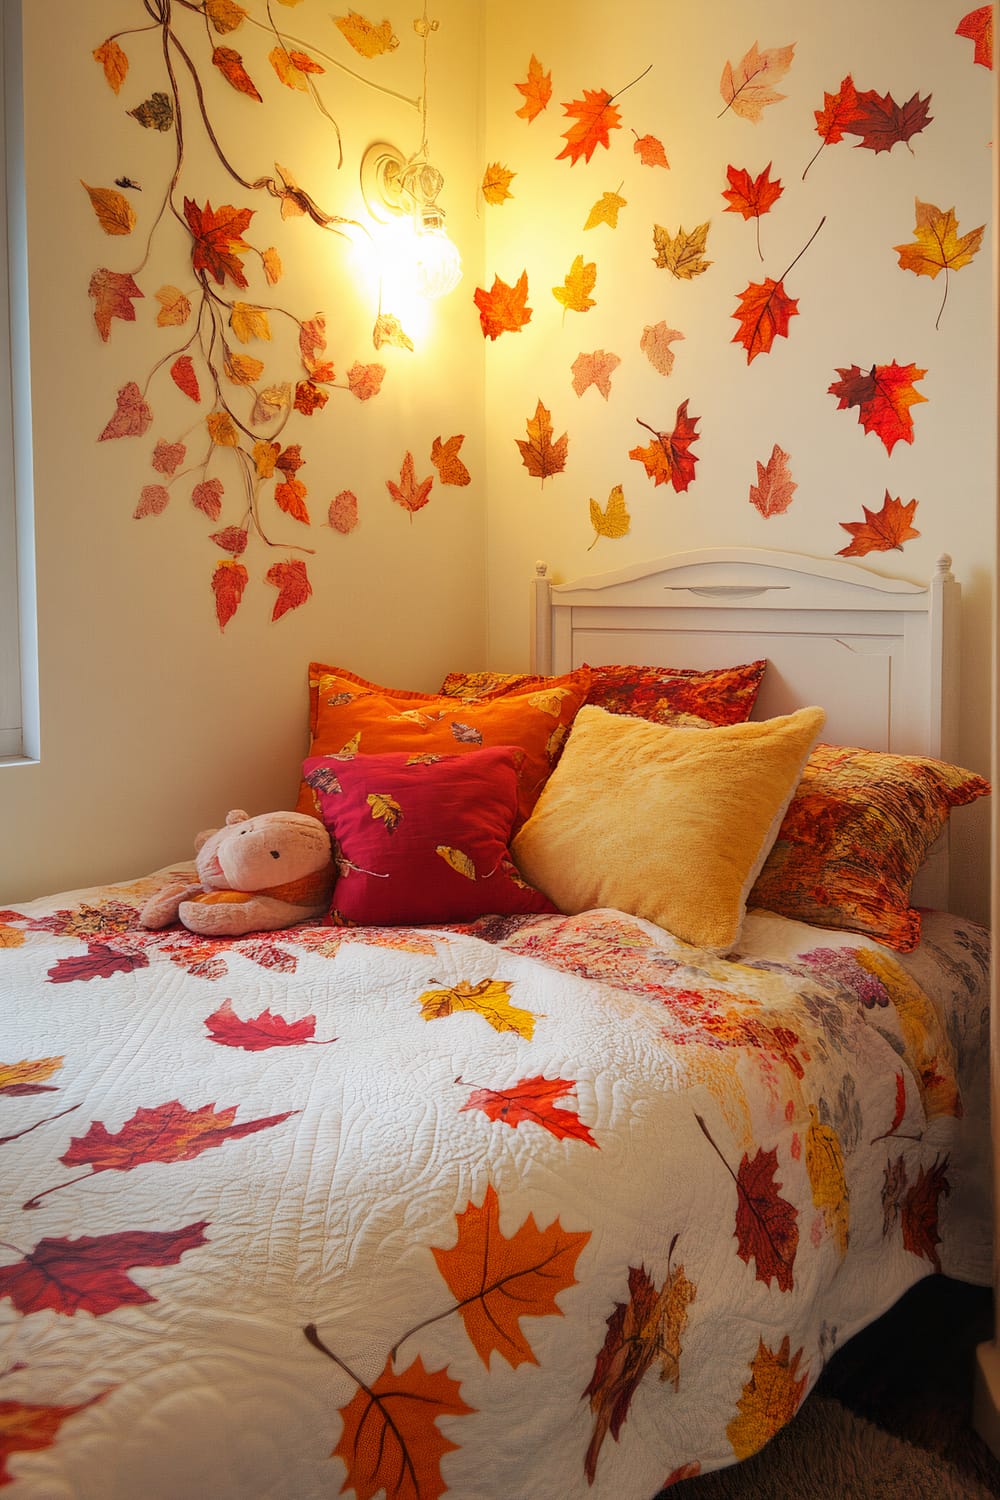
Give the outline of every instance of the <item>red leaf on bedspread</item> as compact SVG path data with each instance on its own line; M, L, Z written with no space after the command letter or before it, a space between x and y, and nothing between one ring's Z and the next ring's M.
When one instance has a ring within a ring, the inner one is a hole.
M524 1122L535 1123L560 1139L568 1138L579 1139L594 1147L599 1144L592 1137L589 1127L580 1120L578 1115L557 1105L555 1101L575 1089L575 1080L554 1079L550 1080L537 1076L519 1081L507 1090L480 1089L473 1092L461 1110L481 1109L492 1121L501 1121L514 1128Z
M449 1488L439 1473L442 1456L460 1446L443 1435L436 1424L439 1417L465 1415L475 1411L461 1399L459 1382L452 1380L445 1369L426 1371L419 1356L404 1372L394 1372L391 1355L379 1377L369 1387L362 1386L341 1412L344 1428L331 1456L341 1458L347 1467L347 1478L340 1491L353 1487L358 1500L370 1500L384 1492L387 1500L436 1500ZM311 1324L306 1336L326 1353Z
M37 1451L51 1446L63 1421L98 1401L108 1394L106 1390L79 1404L67 1406L28 1404L13 1400L0 1401L0 1486L13 1482L16 1477L7 1471L6 1462L11 1453Z
M164 1266L176 1264L184 1253L207 1242L203 1230L209 1221L202 1220L175 1231L154 1232L140 1231L122 1232L93 1237L43 1239L21 1261L0 1267L0 1297L7 1296L22 1315L49 1309L68 1316L83 1310L99 1317L127 1304L138 1305L158 1300L125 1273L135 1266Z
M431 1247L438 1268L457 1301L467 1334L488 1369L492 1351L497 1350L515 1369L521 1362L538 1362L518 1323L521 1316L562 1315L555 1296L576 1283L574 1263L590 1238L590 1231L576 1232L563 1230L558 1219L541 1231L530 1214L511 1237L504 1236L499 1226L499 1198L490 1184L480 1208L470 1202L463 1213L455 1215L459 1233L455 1246L448 1250Z
M936 1157L928 1172L921 1165L917 1180L907 1190L901 1204L901 1219L904 1248L931 1261L936 1271L941 1272L941 1263L937 1248L941 1238L938 1232L938 1204L942 1192L946 1197L950 1192L950 1185L946 1176L950 1158L946 1156L942 1159Z
M617 1441L635 1391L653 1362L660 1360L660 1381L671 1381L675 1391L679 1388L681 1339L686 1323L688 1305L695 1299L696 1288L685 1275L683 1264L670 1271L668 1254L668 1274L658 1294L644 1266L628 1268L629 1304L617 1303L607 1322L607 1333L591 1379L583 1395L588 1398L596 1420L584 1463L589 1484L594 1482L598 1457L608 1430ZM677 1236L669 1246L672 1254Z
M122 953L105 944L89 942L87 955L78 955L58 960L54 966L48 970L49 981L55 983L65 983L102 977L107 978L118 972L123 973L148 966L149 960L145 953L139 952Z
M236 1016L230 1000L226 999L220 1007L206 1019L205 1024L210 1033L211 1040L219 1044L252 1052L260 1051L275 1047L305 1044L324 1045L328 1042L316 1042L314 1036L316 1018L313 1014L291 1023L267 1009L254 1018L243 1020Z

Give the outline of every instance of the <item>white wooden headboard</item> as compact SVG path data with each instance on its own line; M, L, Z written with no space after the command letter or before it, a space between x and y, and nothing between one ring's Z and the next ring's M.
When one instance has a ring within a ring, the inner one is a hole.
M942 556L928 586L888 577L849 562L753 548L712 548L676 554L611 572L556 584L544 563L536 564L532 606L532 671L556 675L582 665L625 664L712 668L767 658L768 666L753 717L767 718L811 703L827 711L824 741L951 760L956 759L959 703L959 585L952 576L950 556ZM918 898L929 904L947 905L947 856L941 849L923 877Z

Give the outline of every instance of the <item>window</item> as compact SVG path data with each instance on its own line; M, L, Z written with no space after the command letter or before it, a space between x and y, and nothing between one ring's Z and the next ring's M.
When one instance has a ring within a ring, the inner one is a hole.
M20 4L3 4L0 32L0 210L7 233L0 234L0 760L37 755L37 690L32 509L26 246L24 198Z

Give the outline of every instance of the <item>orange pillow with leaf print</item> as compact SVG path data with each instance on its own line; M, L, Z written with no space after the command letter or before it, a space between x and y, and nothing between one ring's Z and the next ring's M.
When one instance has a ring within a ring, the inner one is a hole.
M935 759L821 744L813 749L770 853L751 892L747 905L817 926L865 934L898 951L911 952L920 940L920 913L910 906L911 885L929 850L947 822L951 810L990 793L990 785L977 774Z
M517 826L529 816L554 766L591 681L587 667L560 677L533 680L523 691L498 691L472 701L459 702L453 697L386 688L335 666L312 663L309 672L311 746L308 754L350 758L356 755L404 751L414 757L452 755L484 746L510 746L518 752ZM320 816L312 789L303 780L297 810Z
M741 665L708 670L624 665L590 666L591 683L586 702L613 713L630 715L674 726L705 727L746 722L751 716L766 668L766 659ZM542 677L485 672L450 672L440 688L443 695L467 699L489 694L523 691L531 684L540 685L550 680Z

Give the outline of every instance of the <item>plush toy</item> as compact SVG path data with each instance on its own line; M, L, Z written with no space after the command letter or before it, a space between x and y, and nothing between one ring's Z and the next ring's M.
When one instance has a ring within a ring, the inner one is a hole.
M252 817L239 809L228 812L225 827L198 833L195 838L197 883L174 883L149 899L139 915L144 928L160 929L178 920L191 931L211 936L236 936L255 931L276 930L327 911L335 877L330 837L323 824L315 817L283 810Z

